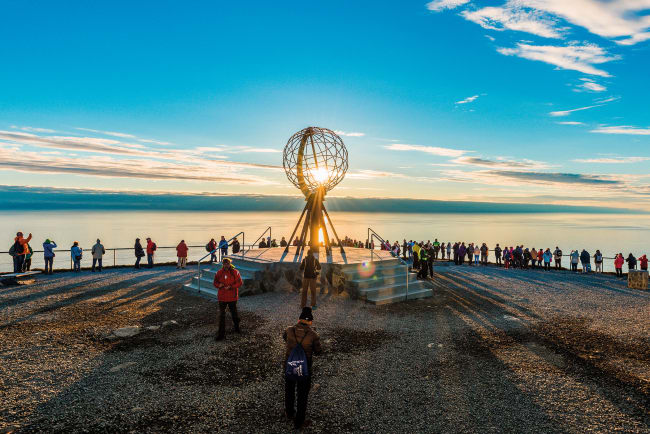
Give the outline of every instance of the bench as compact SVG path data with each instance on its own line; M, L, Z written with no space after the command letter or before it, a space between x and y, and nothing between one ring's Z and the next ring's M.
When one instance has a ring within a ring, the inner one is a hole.
M41 273L41 271L28 271L26 272L14 273L0 274L0 283L6 286L17 285L21 284L21 282L26 283L26 280L33 276Z

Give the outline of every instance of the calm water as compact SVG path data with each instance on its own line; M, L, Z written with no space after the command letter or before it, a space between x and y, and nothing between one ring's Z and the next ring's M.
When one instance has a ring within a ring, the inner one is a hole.
M365 240L369 225L387 240L404 239L451 241L486 242L491 248L497 243L511 245L522 243L528 246L554 248L557 244L567 254L573 249L585 248L592 254L599 248L607 257L621 251L626 256L630 251L636 256L650 252L650 217L641 215L522 214L415 214L377 213L350 213L341 212L330 214L339 235ZM90 264L90 248L98 236L106 248L133 246L135 238L152 237L158 246L175 246L183 238L188 245L202 246L190 249L189 260L194 260L206 253L203 247L212 236L218 240L221 234L229 238L240 231L245 231L246 242L251 243L259 237L266 227L271 226L274 238L289 237L300 214L293 212L219 212L57 211L51 212L35 211L31 212L3 212L0 216L0 226L6 245L0 245L0 251L6 251L11 247L16 231L33 232L32 249L41 250L43 241L47 238L55 240L61 248L69 248L76 239L88 251L83 260L83 267ZM125 264L133 262L132 250L116 253L116 263ZM55 267L69 267L69 253L60 252L55 259ZM11 271L11 258L7 253L0 255L0 271ZM175 250L159 249L158 260L169 260L175 256ZM34 254L33 267L42 267L42 254ZM112 265L113 256L111 251L105 258L105 264ZM612 261L606 260L606 269L613 270Z

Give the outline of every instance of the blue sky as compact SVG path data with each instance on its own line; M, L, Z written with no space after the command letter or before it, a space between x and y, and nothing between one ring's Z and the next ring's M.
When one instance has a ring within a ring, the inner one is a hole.
M298 194L281 170L282 148L292 133L312 124L339 131L350 153L350 169L345 180L329 194L344 196L621 206L650 210L650 109L650 55L650 0L501 0L495 1L437 0L389 2L192 2L145 2L4 4L0 72L0 185L67 187L123 191Z

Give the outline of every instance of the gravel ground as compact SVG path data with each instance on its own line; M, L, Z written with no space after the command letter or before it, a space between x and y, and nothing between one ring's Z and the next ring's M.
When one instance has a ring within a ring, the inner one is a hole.
M616 277L464 266L438 268L433 298L380 307L342 298L324 298L315 312L314 328L321 336L326 351L316 361L308 418L315 420L310 432L565 432L606 431L650 432L650 293L625 288ZM280 365L284 349L281 332L299 316L298 295L274 293L242 298L239 304L244 335L228 334L225 342L215 343L216 321L214 302L179 290L181 283L188 281L193 270L177 271L170 266L148 270L112 270L101 273L64 273L40 277L34 285L0 289L0 432L74 432L95 431L290 432L291 425L283 420L283 383ZM133 337L116 338L113 330L139 325L141 332Z

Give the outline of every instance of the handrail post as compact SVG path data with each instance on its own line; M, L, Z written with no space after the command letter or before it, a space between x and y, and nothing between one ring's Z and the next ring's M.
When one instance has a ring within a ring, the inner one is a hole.
M114 263L114 267L116 267L116 251L117 250L113 249Z
M201 270L200 268L201 262L200 258L197 263L198 271L198 293L202 292L201 291Z

